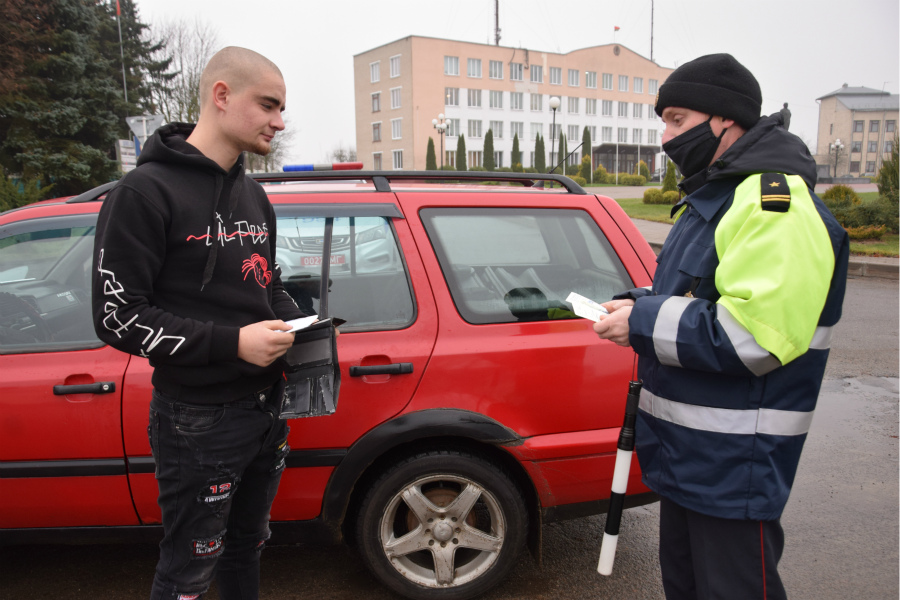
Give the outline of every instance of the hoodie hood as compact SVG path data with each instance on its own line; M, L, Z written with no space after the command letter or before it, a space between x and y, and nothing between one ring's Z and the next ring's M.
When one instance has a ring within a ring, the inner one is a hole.
M739 176L771 172L801 176L809 188L813 189L817 180L816 164L805 143L799 137L783 129L783 115L776 113L770 116L761 118L758 123L737 140L727 151L706 170L682 182L679 186L688 194L694 192L707 182Z

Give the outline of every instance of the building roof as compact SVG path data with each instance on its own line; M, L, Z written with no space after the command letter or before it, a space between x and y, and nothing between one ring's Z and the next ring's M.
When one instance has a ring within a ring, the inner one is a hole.
M855 111L897 111L900 107L900 96L896 95L880 96L840 97L837 99L849 109Z
M861 87L851 87L844 83L841 88L816 99L821 100L833 96L869 96L873 95L880 96L890 96L889 92L860 86Z

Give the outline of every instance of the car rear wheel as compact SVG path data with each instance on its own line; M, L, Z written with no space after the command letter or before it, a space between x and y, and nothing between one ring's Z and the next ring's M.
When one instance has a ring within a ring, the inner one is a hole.
M406 597L418 600L463 600L484 593L505 578L525 544L527 529L526 511L521 493L505 471L487 460L469 453L456 451L430 451L413 456L393 466L372 485L364 499L357 527L358 546L368 567L387 586Z

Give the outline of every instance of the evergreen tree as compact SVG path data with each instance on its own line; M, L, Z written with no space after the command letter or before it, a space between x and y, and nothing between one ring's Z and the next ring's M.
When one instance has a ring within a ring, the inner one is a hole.
M533 167L535 168L538 173L544 173L546 169L546 157L543 137L538 133L535 142L535 154Z
M662 192L671 191L677 191L677 183L674 163L670 160L667 160L667 168L662 187Z
M895 134L892 146L891 158L884 161L876 179L877 187L880 196L885 198L896 208L898 205L898 180L900 180L900 160L898 160L898 136Z
M522 161L521 154L519 146L519 141L517 133L514 136L511 157L511 162L512 170L522 172Z
M494 171L496 166L494 159L494 155L493 136L492 129L488 129L484 139L483 153L484 153L483 165L486 171Z
M567 154L567 146L565 134L560 133L557 149L557 155L551 168L555 172L559 172L565 175L565 166L563 162Z
M464 134L459 134L456 155L456 171L467 171L466 145L465 144Z
M584 157L588 158L587 175L582 174L581 176L585 178L588 183L592 183L592 174L593 170L592 163L592 142L589 128L586 125L583 130L582 147L582 157L583 155L582 163L584 163ZM582 168L582 172L586 169Z
M428 141L426 153L426 170L438 170L435 153L435 148L433 138L429 136Z
M27 182L56 183L54 192L60 195L74 194L114 179L117 171L116 163L111 159L120 122L113 108L123 99L116 81L109 76L113 69L109 61L101 53L98 42L102 13L96 5L78 0L55 0L47 4L45 17L29 35L29 53L24 57L16 93L6 88L0 90L0 164L9 172L20 176Z

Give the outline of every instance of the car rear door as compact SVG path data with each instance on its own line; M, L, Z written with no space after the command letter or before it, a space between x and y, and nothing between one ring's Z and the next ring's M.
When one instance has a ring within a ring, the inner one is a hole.
M0 496L0 528L22 528L129 525L138 523L130 495L123 452L120 410L124 375L130 356L103 345L94 334L90 306L90 272L96 214L39 217L0 225L0 476L4 492Z

